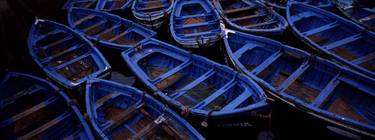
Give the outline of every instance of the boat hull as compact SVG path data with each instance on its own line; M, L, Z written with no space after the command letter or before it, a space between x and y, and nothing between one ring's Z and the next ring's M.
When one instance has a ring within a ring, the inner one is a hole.
M230 60L234 67L249 76L260 84L269 93L274 97L308 114L332 124L345 130L351 132L372 137L374 136L374 126L355 117L365 117L365 114L350 114L354 109L359 107L359 103L346 101L353 100L372 100L372 96L375 91L374 80L367 77L357 72L341 66L327 60L313 56L303 51L287 46L275 41L265 38L234 31L228 31L227 39L225 39L226 50ZM343 87L348 88L346 94L351 95L355 95L352 93L363 93L357 97L351 96L350 99L343 95L340 95L338 91ZM235 40L242 38L246 43L235 43ZM353 91L354 86L358 87L359 91ZM316 84L326 83L319 87ZM371 107L365 110L371 112ZM341 107L335 106L340 102ZM314 80L321 81L315 84ZM319 70L312 73L315 68ZM315 78L309 79L309 75ZM371 117L366 119L372 120ZM278 64L278 68L274 67ZM353 83L355 81L358 83Z
M218 0L213 2L216 8L221 16L231 28L243 32L266 36L279 35L283 33L286 28L288 24L286 20L281 16L273 10L268 8L264 5L256 1L240 0L229 1L227 0Z
M98 4L96 6L96 10L109 11L124 11L128 10L131 6L131 5L133 2L133 0L98 0Z
M2 106L0 110L0 130L1 128L0 136L4 139L69 139L94 140L94 136L92 134L89 126L85 121L83 116L80 112L78 108L68 96L61 90L51 83L43 79L31 75L11 72L7 74L1 81L0 85Z
M358 24L363 26L370 30L375 31L375 11L370 9L374 9L375 5L369 1L363 0L364 3L355 3L355 1L353 0L333 0L337 8L347 17L354 21Z
M95 8L97 2L95 1L97 0L68 0L64 5L62 8L62 9L69 10L69 9L74 7L87 8Z
M65 87L71 89L79 87L83 83L90 77L98 77L107 74L111 68L109 64L100 52L86 39L78 33L69 28L64 25L51 21L41 19L37 19L34 23L30 30L28 41L28 46L30 54L35 61L47 74L50 77Z
M220 40L223 33L224 24L222 22L219 15L210 1L206 0L195 0L191 1L177 0L174 4L171 15L170 20L170 31L174 40L186 48L201 48L208 47L212 46L216 42Z
M137 46L141 42L149 39L150 38L155 37L157 33L140 25L133 22L111 14L103 12L87 9L74 8L69 11L68 16L68 21L70 26L77 31L85 35L86 37L102 46L107 47L114 49L125 50Z
M299 3L294 3L287 7L287 19L295 35L312 48L328 55L334 60L344 64L355 70L367 75L373 79L375 75L375 60L374 55L375 49L374 45L375 33L368 30L346 19L342 18L327 11L311 6ZM306 22L315 23L313 24L303 24ZM353 47L359 44L363 47Z
M188 140L192 139L203 140L204 138L187 122L163 104L145 93L129 86L123 85L110 81L95 79L91 79L87 86L86 99L86 104L87 110L94 127L103 139L136 139L140 138L149 139L158 138L162 137L166 139L184 139Z
M141 23L149 27L153 28L157 28L161 27L161 24L165 22L171 12L174 2L174 0L158 0L154 1L150 0L136 0L133 2L132 9L133 16Z
M331 9L333 5L331 1L332 0L260 0L264 3L270 6L280 10L285 10L288 2L298 2L310 5L315 6L319 8L326 9L326 10Z
M203 118L208 117L216 118L234 116L251 112L256 112L267 107L266 98L261 88L256 84L241 74L237 74L236 72L229 68L211 61L205 58L189 54L185 51L174 47L168 44L153 39L144 43L141 47L123 52L122 55L127 64L144 84L151 89L166 102L178 110L185 115L190 115ZM232 91L237 87L242 90L236 91ZM223 79L216 79L220 74ZM203 94L198 94L199 90Z

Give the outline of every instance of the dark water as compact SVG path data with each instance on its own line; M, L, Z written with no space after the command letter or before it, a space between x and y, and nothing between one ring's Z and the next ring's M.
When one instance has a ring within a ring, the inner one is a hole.
M36 17L49 19L66 24L66 12L60 9L65 0L0 0L0 76L6 71L15 71L29 73L43 77L47 77L40 68L38 68L30 56L27 49L27 37L29 29L33 21ZM319 120L276 100L271 106L272 116L263 126L254 128L249 126L246 119L243 120L244 124L238 125L228 125L217 128L203 128L198 121L192 124L207 138L212 139L222 138L241 139L259 139L263 140L270 139L280 139L284 140L297 139L320 139L324 138L331 139L346 139L325 129L326 125L324 121ZM120 56L121 51L100 47L99 48L110 63L114 71L118 72L128 77L134 77L134 75L129 69ZM222 64L226 64L224 55L223 42L221 41L212 47L204 49L187 50L196 54L204 56L212 60ZM282 37L274 37L272 38L284 43L316 54L322 57L324 56L310 49L305 45L288 30ZM170 36L168 22L158 30L158 39L171 44L178 45ZM134 20L130 11L125 12L113 12L125 18ZM134 86L140 89L148 91L146 87L141 82L136 80ZM79 96L75 96L80 103L84 100ZM68 91L72 93L79 91ZM85 108L80 106L82 110Z

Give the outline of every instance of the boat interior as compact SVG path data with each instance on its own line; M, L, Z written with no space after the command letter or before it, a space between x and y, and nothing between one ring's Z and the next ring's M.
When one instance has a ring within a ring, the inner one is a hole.
M122 45L131 45L133 46L145 39L149 36L152 36L149 34L143 34L139 33L136 29L134 29L132 24L109 18L105 18L102 16L76 11L78 12L72 13L72 18L74 22L76 28L77 28L89 36L100 39L104 41L105 41Z
M162 107L149 99L141 97L141 94L137 95L132 95L136 93L129 93L132 91L122 90L106 84L99 85L95 82L91 88L91 100L90 105L92 108L95 120L97 122L98 126L109 138L117 140L124 139L166 139L170 140L181 139L186 140L190 139L188 132L184 127L180 126L181 124L172 118L167 113L163 111Z
M374 83L368 83L360 79L353 75L343 72L339 68L329 64L311 56L289 49L279 49L282 47L267 44L257 41L247 41L239 42L236 40L250 40L247 38L239 35L229 34L228 39L233 56L242 64L249 74L253 75L265 82L282 96L287 97L288 99L296 101L306 106L310 106L316 108L346 117L364 123L372 125L375 123L375 109L371 108L375 106L375 96L371 94L375 92Z
M95 59L92 55L93 51L91 47L88 43L78 38L74 35L66 31L59 28L55 28L54 26L44 25L45 23L40 23L36 26L35 35L32 41L36 42L32 48L35 52L37 57L42 65L51 71L55 71L62 76L72 81L77 81L86 76L97 71L99 69L99 65L96 64Z
M369 40L375 39L374 35L368 33L364 33L360 32L345 24L341 21L339 21L327 16L322 16L310 10L303 8L298 5L294 5L291 9L291 13L290 18L294 24L296 29L305 37L313 42L322 49L334 54L352 64L357 65L371 72L375 72L375 44Z
M193 0L195 1L180 1L176 3L175 12L173 15L175 25L174 26L175 32L176 32L178 36L186 38L194 38L200 36L210 36L215 35L221 32L220 29L220 23L216 16L217 16L214 12L214 11L210 9L205 1L199 1Z
M233 23L243 28L252 29L273 29L281 27L278 17L273 14L275 13L271 13L269 9L263 8L265 7L260 5L260 4L248 1L240 0L220 0L218 1L223 10L223 14Z
M147 77L145 78L169 97L177 101L183 105L195 109L201 109L209 111L211 110L218 111L226 111L245 107L255 103L258 99L257 91L240 78L239 76L229 69L216 66L204 59L187 57L179 58L179 56L174 56L159 52L164 52L167 50L160 50L141 57L137 62L140 70L144 72ZM151 49L159 46L158 45L148 44L143 46L143 50Z
M0 88L2 92L1 96L0 117L0 136L4 139L62 139L60 138L72 139L81 137L82 138L86 137L82 125L76 125L81 123L74 112L69 107L66 102L61 96L54 93L51 89L47 89L40 85L36 84L37 82L26 79L23 77L13 77L4 82Z

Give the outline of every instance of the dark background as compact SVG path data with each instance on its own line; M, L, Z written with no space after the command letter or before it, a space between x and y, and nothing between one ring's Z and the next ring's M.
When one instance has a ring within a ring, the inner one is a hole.
M35 75L46 78L47 77L39 67L38 68L28 53L27 44L27 38L30 26L36 18L44 18L60 22L66 24L66 11L61 9L66 0L0 0L0 76L7 71L11 71L22 72ZM198 124L193 124L204 136L210 139L222 138L243 139L283 139L287 140L294 139L344 139L344 137L339 136L324 127L328 124L280 102L276 100L272 107L272 116L267 125L259 129L236 127L232 127L209 129L203 128ZM111 50L100 46L99 48L110 63L114 70L126 76L132 76L132 74L120 57L120 52L116 50ZM213 47L201 50L189 50L196 54L201 55L220 63L225 64L224 52L222 49L223 42L219 42ZM314 53L316 53L304 45L288 30L282 37L276 37L272 38L290 45ZM169 24L165 23L158 31L159 39L169 43L177 45L169 35ZM134 20L130 11L125 12L113 12L125 18ZM140 82L136 81L135 86L143 90L143 86ZM326 57L320 54L316 54L322 57Z

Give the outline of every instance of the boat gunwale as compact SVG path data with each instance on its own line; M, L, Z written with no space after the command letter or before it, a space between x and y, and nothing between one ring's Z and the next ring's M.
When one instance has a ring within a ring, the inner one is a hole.
M322 45L319 45L309 39L294 26L294 21L291 20L290 15L290 7L293 5L291 4L306 7L315 12L323 15L327 17L330 17L336 19L338 23L336 24L344 24L352 28L356 28L353 30L358 30L357 35L366 36L371 36L375 39L375 32L368 31L363 27L349 20L329 12L323 9L321 9L308 5L300 3L288 3L288 5L286 11L287 19L290 26L294 34L302 38L301 40L311 48L319 52L321 52L327 54L334 59L339 61L339 62L351 67L358 71L367 75L371 78L375 79L375 72L371 72L371 71L359 66L359 64L354 64L348 60L345 59L341 57L334 53L333 53L326 49L322 48Z
M89 77L90 76L97 76L104 75L110 71L111 67L108 62L96 47L87 39L80 33L75 31L69 27L59 23L53 21L42 19L36 19L31 28L30 29L28 37L28 49L31 56L40 68L50 77L60 84L69 89L73 89L83 84ZM77 39L82 41L85 44L91 49L90 53L86 54L86 57L82 58L81 60L85 59L86 58L92 58L95 64L98 68L98 70L77 80L74 82L65 77L64 77L57 73L57 70L52 70L47 66L42 63L42 59L37 56L34 50L36 44L36 40L37 35L33 34L37 31L36 26L40 23L38 22L43 22L43 24L46 24L54 26L55 28L54 30L58 29L73 36L73 38L77 38ZM99 60L99 62L97 61L95 60Z
M265 10L270 13L273 15L271 16L275 16L275 20L279 23L277 28L269 29L256 29L241 27L241 26L234 23L222 12L225 10L223 10L221 5L219 1L217 0L213 1L213 2L216 9L219 13L221 17L221 18L225 19L225 22L235 29L245 32L253 33L268 36L277 35L281 35L286 29L288 27L288 23L286 19L280 15L275 11L274 10L267 7L264 4L257 1L253 1L254 5L255 5L262 8L266 8ZM249 5L251 5L247 3L250 1L247 1L243 0L241 1ZM270 16L272 15L268 15L266 16Z
M118 8L105 9L104 7L106 6L107 2L112 1L112 0L97 0L97 3L95 9L98 10L109 12L110 11L125 10L129 8L130 8L131 4L132 4L133 0L127 0L127 2L120 7ZM114 1L116 0L113 0Z
M239 80L243 81L243 83L246 83L246 87L250 90L254 90L254 94L257 96L258 100L247 106L242 108L237 109L227 110L213 111L209 116L216 117L228 116L237 115L249 111L261 110L263 108L267 107L268 103L266 101L267 97L264 92L254 81L242 74L234 71L233 69L225 65L218 64L208 59L194 54L190 54L184 50L172 46L172 45L159 41L155 39L151 39L143 43L144 45L150 43L155 43L162 47L162 49L173 49L172 52L177 53L181 53L182 55L186 55L186 57L190 57L193 59L197 59L204 62L213 64L215 69L221 69L227 71L232 71L236 74L233 75ZM170 97L163 92L158 89L155 85L148 80L143 72L135 72L140 70L140 66L133 66L134 60L130 60L130 54L136 50L132 48L123 52L122 55L123 59L125 60L132 70L141 81L151 89L158 95L166 102L182 110L187 108L176 100ZM198 109L190 108L190 113L199 116L203 117L208 115L209 111L206 111L202 109ZM187 61L191 61L189 58ZM144 58L143 56L139 58Z
M106 47L112 48L115 49L125 50L133 47L138 45L141 42L157 36L156 32L150 29L144 27L134 22L116 15L111 14L93 10L89 9L77 8L71 8L69 12L68 13L68 20L69 26L76 30L83 35L91 40L95 41ZM141 37L146 37L135 45L124 45L116 43L101 39L96 35L95 36L87 35L80 30L82 29L77 29L76 25L74 23L73 19L73 15L74 11L77 11L77 13L83 13L88 15L93 14L102 18L105 19L109 18L112 21L118 21L116 25L120 25L120 26L124 24L129 25L129 29L128 27L129 32L134 32L141 35ZM149 36L147 38L146 34L147 35Z
M97 84L101 83L106 85L104 86L112 86L113 89L119 89L126 90L135 94L138 94L142 100L134 102L136 103L147 102L143 100L147 100L151 101L154 106L156 105L163 109L162 111L179 123L178 125L189 130L189 135L198 139L203 140L205 139L191 124L181 117L175 112L164 104L146 93L134 87L128 85L124 85L113 81L105 80L96 78L92 78L87 82L86 87L86 94L85 98L86 102L86 110L88 114L91 123L92 123L95 130L102 138L109 139L108 137L102 129L95 123L96 121L96 117L92 115L94 111L92 107L92 97L94 96L92 92L93 89L91 88L93 84ZM126 93L117 93L125 96Z
M85 133L85 134L89 140L94 140L94 136L90 129L89 125L85 120L83 114L82 115L75 103L73 103L73 100L68 97L63 90L62 90L55 85L48 81L39 77L33 75L16 72L8 72L1 78L0 79L0 86L1 86L8 80L14 77L19 77L37 81L38 83L33 83L41 86L43 86L41 87L54 91L50 91L52 92L59 95L58 99L57 100L61 99L66 103L65 105L69 108L70 108L72 112L79 122L82 127L82 131L86 132Z
M217 11L214 6L210 1L206 0L196 0L192 1L184 2L178 7L182 8L184 4L196 3L200 3L205 10L207 6L213 11L210 12L214 14L212 15L218 19L212 24L219 24L219 28L207 31L204 31L210 36L204 35L193 35L196 37L185 37L177 34L176 30L174 26L175 22L175 18L180 18L175 15L177 8L177 4L181 4L179 2L184 0L176 0L171 11L170 21L169 19L170 26L169 28L171 32L171 34L175 41L183 46L183 47L188 48L200 48L198 39L199 40L203 42L200 43L207 45L207 47L212 45L216 42L220 40L224 34L224 30L225 26L222 20L220 15ZM216 30L221 30L218 32L214 31ZM206 6L202 5L203 4L207 5ZM199 2L194 2L197 1Z
M372 137L375 137L375 135L364 131L375 131L375 126L371 126L370 124L366 124L362 122L330 112L327 110L322 109L318 106L314 106L313 103L307 103L302 101L296 97L289 95L283 90L282 93L276 88L264 80L255 75L245 68L238 59L240 58L235 57L230 47L228 39L224 39L226 50L226 52L230 58L231 62L235 67L235 68L253 79L258 83L260 83L260 86L265 87L267 92L278 99L306 113L311 114L317 117L328 121L333 123L356 131L357 132L363 133ZM314 57L315 61L319 62L334 65L332 66L340 70L339 75L347 74L357 76L362 80L364 81L368 80L375 84L375 79L368 78L367 76L356 71L350 69L346 67L341 66L323 58L317 57L302 50L294 48L276 41L267 38L244 33L242 32L227 30L227 34L230 33L234 35L238 35L247 38L251 37L255 40L262 43L267 44L267 43L272 45L277 46L304 54L308 57ZM365 92L371 96L375 96L375 93ZM339 78L335 79L338 80L341 82ZM362 131L360 128L357 127L362 127ZM354 128L348 125L356 127ZM365 82L368 83L372 84L370 82ZM330 81L334 80L332 78Z

